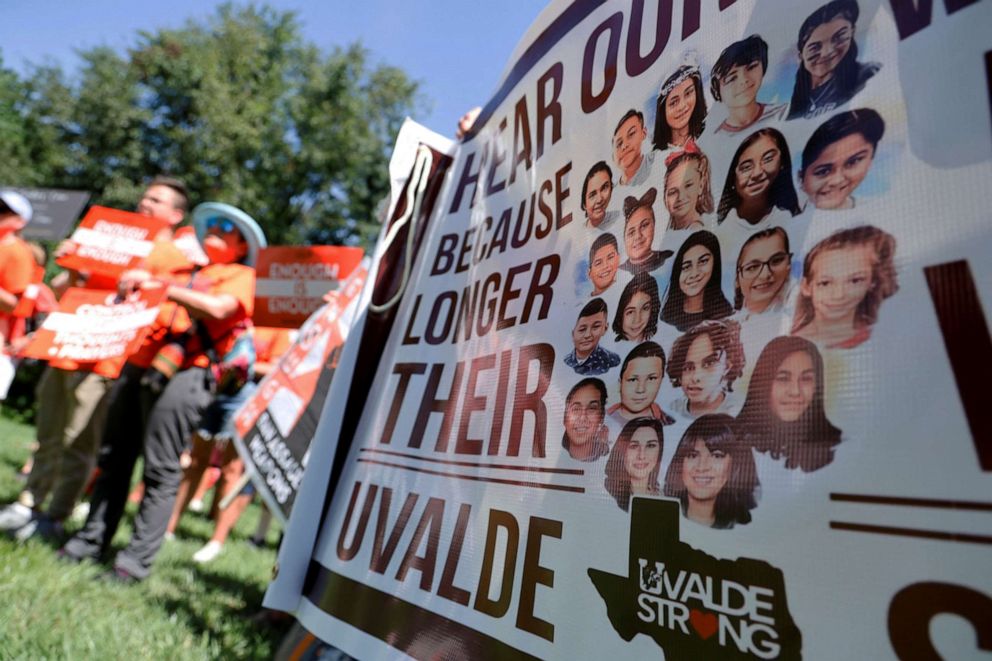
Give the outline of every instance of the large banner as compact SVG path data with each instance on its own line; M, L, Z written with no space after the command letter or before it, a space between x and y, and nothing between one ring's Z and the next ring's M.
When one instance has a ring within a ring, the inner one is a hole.
M518 47L501 85L456 156L354 434L341 434L325 417L314 446L348 448L322 502L295 509L289 530L316 529L314 544L285 543L267 603L292 609L310 631L359 658L393 658L398 650L414 658L968 658L992 649L992 449L985 382L992 371L992 343L982 302L992 300L989 58L992 5L986 2L634 2L554 2Z
M368 270L368 263L362 262L351 269L350 275L337 290L327 293L325 303L301 326L296 340L279 359L272 372L265 377L252 397L237 413L235 419L235 445L245 464L250 476L272 512L284 523L290 515L309 456L310 445L337 365L340 350L349 333Z

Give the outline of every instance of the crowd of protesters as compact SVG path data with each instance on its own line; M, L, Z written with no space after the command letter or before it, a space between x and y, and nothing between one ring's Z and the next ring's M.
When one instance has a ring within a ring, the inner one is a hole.
M241 478L245 470L231 444L234 414L253 392L256 382L290 343L290 331L252 327L256 257L267 241L261 228L249 215L231 205L209 202L189 211L189 196L181 180L158 176L146 187L135 209L139 214L167 221L142 264L115 277L66 269L51 279L48 295L43 280L46 255L38 255L20 235L33 216L30 202L16 191L0 190L0 342L3 359L13 371L16 353L30 335L28 319L55 309L55 299L71 287L113 291L121 299L147 289L163 293L158 315L139 348L118 371L108 364L83 364L52 358L37 383L37 440L26 483L17 500L0 509L0 529L23 541L35 535L64 542L58 553L64 561L110 560L111 543L124 514L138 458L143 459L139 502L130 542L114 556L108 578L128 582L146 579L163 541L170 539L184 509L193 498L213 455L221 466L213 512L217 523L212 539L193 558L200 563L210 561L220 552L228 532L254 495ZM197 264L174 242L175 231L189 216L208 263ZM65 524L86 490L90 496L83 526L66 539ZM55 251L56 258L73 253L79 246L67 239ZM17 310L30 298L33 314ZM218 504L222 499L231 503L220 512Z

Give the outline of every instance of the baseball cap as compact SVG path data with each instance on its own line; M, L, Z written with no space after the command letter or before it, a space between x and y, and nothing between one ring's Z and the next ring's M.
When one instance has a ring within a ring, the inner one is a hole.
M30 222L33 214L33 209L31 204L25 196L15 191L8 189L2 189L0 192L0 200L10 211L19 216L26 222Z

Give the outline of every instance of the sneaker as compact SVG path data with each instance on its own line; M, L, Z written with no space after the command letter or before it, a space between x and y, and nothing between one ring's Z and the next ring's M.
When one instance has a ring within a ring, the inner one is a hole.
M24 542L33 537L51 540L61 540L64 535L64 528L62 522L43 514L40 514L35 516L24 526L17 530L13 534L15 539L20 542Z
M198 513L202 513L205 509L203 501L198 499L189 501L188 508L191 512Z
M175 540L175 535L173 532L169 532L167 531L164 535L164 541L167 542L171 542L171 541Z
M8 532L12 533L24 527L32 520L33 514L32 509L18 502L14 502L0 509L0 531Z
M75 523L81 524L85 522L88 516L90 508L90 504L89 501L84 501L77 504L74 508L69 518Z
M210 541L192 556L193 561L200 564L209 563L217 557L223 548L222 544L215 541Z

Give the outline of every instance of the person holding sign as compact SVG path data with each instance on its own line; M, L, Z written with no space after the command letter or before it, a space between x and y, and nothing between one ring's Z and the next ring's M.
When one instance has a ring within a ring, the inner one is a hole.
M16 307L20 296L31 283L34 277L36 263L30 247L18 234L25 227L32 217L33 211L31 204L23 195L11 190L0 190L0 347L6 347L9 343L17 325L17 319L11 314ZM7 388L0 386L4 397Z
M565 431L562 441L562 445L572 459L585 462L594 461L609 454L609 443L607 427L603 424L608 391L602 380L592 377L586 377L573 386L566 397L564 420Z
M751 511L756 507L760 484L753 455L750 447L738 440L734 430L734 418L724 414L708 414L697 419L687 429L677 447L665 478L664 495L680 500L682 513L688 519L705 526L718 529L724 529L751 522Z
M144 431L144 493L135 522L134 534L127 547L117 554L111 576L126 583L146 578L164 537L182 474L179 460L194 430L212 435L224 433L236 406L238 392L250 378L254 357L249 329L254 300L254 265L259 249L265 245L265 237L258 225L248 214L228 205L207 202L193 210L194 223L211 263L194 275L189 285L184 287L147 278L138 281L142 288L166 287L166 297L186 311L195 323L184 340L180 371L170 378L150 411ZM87 524L62 548L62 556L74 560L98 557L108 549L119 522L137 452L125 443L112 440L105 452L111 459L100 464L104 470L96 484Z
M792 333L833 348L853 349L870 339L872 328L877 319L882 302L898 291L897 273L894 266L895 238L885 231L872 226L860 226L839 231L816 244L805 256L803 274Z
M815 345L804 338L792 336L776 337L764 347L754 368L744 405L737 419L738 433L759 452L768 452L773 459L784 457L786 469L800 468L804 472L815 471L829 464L833 459L836 446L841 442L841 432L826 416L824 400L825 382L823 360Z
M620 433L613 447L606 465L605 489L614 499L622 510L628 511L630 498L635 495L660 495L661 491L658 480L663 449L664 432L662 423L657 419L649 417L639 417L627 422Z
M863 89L868 80L878 72L881 67L878 63L863 64L857 61L858 49L855 39L856 22L859 16L859 6L855 0L833 0L814 11L803 23L799 32L797 47L800 63L790 104L788 119L804 118L810 119L844 104Z
M799 177L804 191L813 205L819 210L848 209L855 208L853 193L866 177L885 129L885 122L874 109L865 108L839 113L820 125L808 140L803 152Z
M136 428L133 417L140 416L139 383L130 378L126 364L122 374L120 364L123 359L83 364L72 360L52 358L42 374L37 387L37 447L27 484L16 502L0 510L0 529L12 532L21 540L36 534L57 537L62 534L62 523L71 513L91 473L105 430L106 413L112 398L131 388L135 397L125 399L110 423L119 423L122 434L133 444L131 436ZM172 228L183 220L188 204L186 187L180 180L156 176L144 191L136 207L139 214L167 221ZM164 235L159 236L144 265L158 277L180 277L192 267ZM63 271L52 280L53 289L62 293L70 286L101 290L118 290L118 278L98 273ZM159 317L132 361L144 351L154 354L160 341L169 332L173 314L160 308ZM64 241L55 254L71 252L74 248L71 241ZM50 495L50 501L44 510L43 505Z

